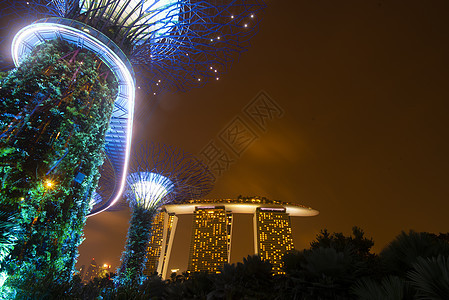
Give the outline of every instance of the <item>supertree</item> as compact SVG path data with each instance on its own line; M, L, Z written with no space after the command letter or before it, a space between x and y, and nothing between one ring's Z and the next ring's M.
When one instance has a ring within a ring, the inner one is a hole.
M184 90L201 85L209 79L216 80L238 54L245 50L258 25L257 15L265 6L261 0L221 0L199 1L175 0L130 0L126 1L110 0L54 0L22 1L1 1L0 19L10 33L14 33L17 24L31 24L21 28L12 41L12 56L16 68L1 77L0 96L0 133L1 181L0 204L10 206L21 215L18 222L22 229L16 245L7 261L2 261L2 269L12 276L7 280L18 282L35 281L50 275L63 282L71 277L86 215L101 212L112 205L119 199L125 184L131 139L135 89L141 87L153 96L163 90ZM90 211L90 200L100 177L99 169L106 155L112 167L114 183L108 188L112 193Z
M146 250L149 244L152 221L159 207L165 204L182 202L183 200L200 198L212 190L214 178L212 174L195 156L170 146L154 144L145 144L138 147L133 156L133 164L127 179L128 186L126 196L132 211L132 215L125 248L121 259L122 263L117 273L116 284L123 286L135 285L142 283L145 264Z

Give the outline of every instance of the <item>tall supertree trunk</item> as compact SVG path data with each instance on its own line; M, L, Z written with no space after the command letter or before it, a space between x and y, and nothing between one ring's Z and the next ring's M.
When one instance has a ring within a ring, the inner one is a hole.
M0 204L20 213L20 217L16 221L22 231L12 252L1 264L1 269L9 274L6 284L26 293L30 282L35 282L44 278L50 278L56 282L69 280L73 272L78 245L82 242L82 231L89 208L91 193L95 190L100 175L98 169L103 163L104 138L109 122L115 97L116 84L106 77L108 71L94 55L64 42L54 41L35 48L31 54L17 69L13 70L1 81L0 98L0 154L2 158L0 172Z
M121 263L116 280L116 284L120 286L136 286L141 284L144 278L143 271L145 267L146 254L150 239L150 231L153 219L156 213L155 207L149 210L141 207L135 206L132 209L132 215L126 243L125 250L122 254Z

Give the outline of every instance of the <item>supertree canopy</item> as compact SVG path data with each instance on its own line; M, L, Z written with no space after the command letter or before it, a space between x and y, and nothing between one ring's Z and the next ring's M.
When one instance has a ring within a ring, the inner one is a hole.
M133 285L142 283L146 251L149 243L152 220L158 208L166 203L180 202L187 199L199 198L211 191L214 179L212 173L192 155L173 147L162 145L151 144L140 146L135 153L132 168L127 180L128 184L127 196L132 212L125 250L122 255L122 263L118 271L116 282L120 285Z
M250 39L256 31L260 18L257 18L265 6L263 0L192 0L140 0L118 1L114 0L90 1L83 0L21 1L5 1L8 5L3 11L3 17L16 16L21 19L25 17L33 22L42 18L65 18L78 21L89 26L89 30L94 28L109 37L128 57L138 77L138 86L147 87L155 94L163 89L182 90L203 84L208 79L216 80L238 53L242 52L248 47Z
M136 172L128 175L128 181L134 197L136 205L145 209L150 210L158 206L159 202L168 194L174 189L174 185L172 181L168 178L162 175L156 173L148 172Z
M131 141L135 88L144 88L152 96L163 90L182 90L201 85L209 79L218 80L231 61L245 49L258 24L257 14L265 7L261 0L212 0L208 1L168 0L104 0L100 1L50 0L25 1L1 0L0 21L3 25L3 36L7 41L10 34L15 34L12 43L12 57L16 68L0 76L0 109L1 205L8 205L8 210L20 212L19 224L22 232L8 259L1 262L1 268L11 275L6 282L19 290L27 286L26 282L32 282L51 275L63 281L71 277L86 215L98 213L110 207L120 198L125 186ZM100 181L106 183L109 194L100 192L101 199L91 211L91 200L99 182L101 168L105 157L111 168L104 168L113 180Z

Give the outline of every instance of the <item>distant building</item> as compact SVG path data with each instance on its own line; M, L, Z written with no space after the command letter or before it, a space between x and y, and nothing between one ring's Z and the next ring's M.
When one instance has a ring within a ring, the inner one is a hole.
M244 198L240 197L236 199L192 200L187 203L162 206L161 211L153 221L152 236L147 255L146 276L156 272L164 278L168 278L172 272L197 271L217 272L226 263L234 263L242 261L247 255L258 254L273 265L273 272L277 274L282 273L282 258L285 252L293 249L293 243L290 216L299 217L315 216L319 212L309 207L263 198L252 197Z
M96 277L97 277L98 271L98 266L94 258L93 258L89 266L86 271L84 276L82 279L82 281L87 283L88 282L92 280Z

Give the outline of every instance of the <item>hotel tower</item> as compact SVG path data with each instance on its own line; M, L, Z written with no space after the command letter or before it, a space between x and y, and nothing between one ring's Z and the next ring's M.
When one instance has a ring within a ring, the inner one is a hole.
M236 199L191 200L182 204L166 205L162 207L160 212L154 219L152 229L152 235L148 249L145 274L149 275L157 272L165 279L173 272L179 273L184 271L197 272L203 271L216 272L226 263L233 263L240 262L248 255L258 254L261 258L270 262L273 266L273 274L282 274L282 258L285 252L293 249L291 217L304 217L317 215L318 211L301 205L255 197L240 197Z

